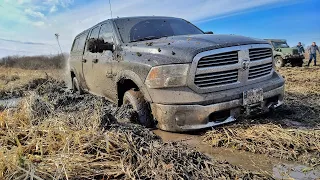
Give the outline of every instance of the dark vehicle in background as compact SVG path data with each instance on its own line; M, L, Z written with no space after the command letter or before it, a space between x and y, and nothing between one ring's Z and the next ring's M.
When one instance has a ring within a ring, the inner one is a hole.
M293 67L295 66L299 66L300 68L303 64L303 59L305 58L303 54L299 54L298 49L296 48L290 48L286 41L287 40L277 39L264 39L266 40L272 45L273 49L273 53L275 61L275 66L279 68L284 66L288 63L290 63Z
M119 105L130 104L137 113L140 123L148 127L154 126L167 131L186 131L210 127L234 121L239 116L244 113L248 114L267 111L271 108L275 108L282 104L284 89L284 80L274 69L272 47L267 41L240 36L230 35L214 35L210 32L206 33L187 21L179 18L150 16L152 17L134 17L110 19L102 22L84 31L75 37L73 44L69 61L70 67L70 74L73 84L73 90L80 93L84 91L103 97Z

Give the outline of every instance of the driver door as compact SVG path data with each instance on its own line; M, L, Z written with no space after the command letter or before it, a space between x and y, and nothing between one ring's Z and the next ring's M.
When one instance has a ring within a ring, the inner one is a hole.
M118 63L115 59L115 51L109 50L105 50L101 53L97 53L97 57L98 61L97 63L93 65L95 70L96 76L96 84L99 88L99 89L98 93L112 101L116 101L117 97L116 84L113 79L115 73L114 68L116 68L117 63ZM101 29L99 35L99 39L100 39L107 43L114 44L115 44L114 39L114 35L112 27L109 21L106 23L101 25Z
M85 51L83 57L82 63L83 69L83 75L88 89L87 90L92 93L96 95L98 91L96 79L96 71L94 66L97 62L97 55L100 53L93 53L88 50L88 45L86 45ZM98 39L99 36L100 26L101 25L94 27L91 31L88 39L93 39L91 38Z

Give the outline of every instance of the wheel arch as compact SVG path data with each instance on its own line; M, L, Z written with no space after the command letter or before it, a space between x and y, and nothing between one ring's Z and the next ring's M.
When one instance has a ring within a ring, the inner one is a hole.
M118 106L121 106L122 104L124 93L128 90L135 88L139 89L142 93L146 101L151 102L152 102L152 99L145 85L143 80L135 73L129 70L126 70L122 71L115 76L115 80L117 88L118 103L117 101Z

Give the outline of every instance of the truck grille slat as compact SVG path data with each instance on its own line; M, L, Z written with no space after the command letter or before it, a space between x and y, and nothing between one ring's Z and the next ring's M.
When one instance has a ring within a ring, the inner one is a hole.
M207 67L218 66L234 64L238 63L238 53L237 51L233 51L231 52L227 52L213 55L207 56L204 57L199 60L198 65L199 68L203 67Z
M233 83L238 81L236 80L230 79L232 80L228 80L216 82L203 83L200 85L198 86L201 87L216 86L219 85L228 84Z
M270 63L266 64L263 65L250 67L250 70L254 71L255 70L268 68L272 68L272 64L271 63L269 64Z
M237 75L232 75L234 76L225 76L217 78L203 79L196 80L195 83L199 83L211 81L215 81L229 79L233 79L237 78Z
M271 73L272 69L272 62L270 63L265 64L261 65L255 66L249 68L249 75L248 79L252 79L262 77L267 75Z
M204 62L200 64L198 64L198 67L203 67L214 66L221 65L234 64L238 63L238 59L230 59L232 60L224 61L217 61L219 62L215 61L217 60L213 61Z
M196 77L197 79L210 78L220 77L221 75L222 74L213 73L209 73L211 74L196 75ZM230 71L232 72L227 72L223 74L226 76L238 75L237 74L237 72L235 71Z
M263 60L262 59L273 57L272 56L272 50L269 48L257 48L255 49L250 49L249 52L249 56L251 61Z
M206 87L211 86L222 85L237 82L238 80L238 70L230 70L232 71L227 71L217 72L206 74L197 75L196 74L194 83L198 86L201 87Z
M236 51L232 51L234 52L229 52L217 54L204 57L202 59L206 60L207 59L218 58L229 57L234 56L238 56L238 52Z

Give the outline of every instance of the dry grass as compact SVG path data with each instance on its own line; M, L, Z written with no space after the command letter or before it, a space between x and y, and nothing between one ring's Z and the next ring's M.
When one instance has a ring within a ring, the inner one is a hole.
M65 77L65 71L63 70L58 69L42 70L31 70L16 68L10 68L0 67L0 92L1 90L8 91L14 89L16 89L22 87L27 84L31 81L35 79L42 78L49 76L53 77L57 79L64 79Z
M320 126L320 67L296 68L286 67L279 69L280 74L284 76L286 81L285 88L285 104L272 114L262 117L246 118L233 125L220 128L206 133L204 137L205 142L215 147L225 147L234 148L251 152L258 153L289 160L297 160L315 166L320 166L320 130L314 129Z
M115 178L124 179L179 179L184 178L201 179L218 178L229 179L246 178L269 179L263 175L255 173L251 173L224 162L215 161L200 153L181 144L165 144L156 136L148 130L136 125L122 126L115 124L106 129L101 128L101 113L98 107L95 107L96 111L92 112L88 111L78 112L78 116L74 117L63 113L61 114L38 119L33 116L34 110L31 105L33 101L28 98L21 105L17 111L8 110L2 113L0 117L0 179L22 179L26 178L45 179L111 179Z
M52 78L32 79L32 88L29 93L31 96L25 97L17 109L6 109L0 116L0 179L208 179L212 178L221 179L253 179L271 179L269 176L244 170L224 162L216 161L197 151L179 143L164 143L154 134L149 130L138 125L117 123L117 118L132 117L130 109L119 109L102 98L96 97L89 94L79 95L69 93L62 88L63 83Z
M234 148L239 150L243 150L255 153L264 154L271 156L289 160L298 160L309 161L305 163L307 163L316 166L320 165L320 130L309 130L289 129L285 129L279 126L272 124L268 124L264 125L256 125L245 127L234 126L222 128L208 132L204 137L204 141L208 143L214 147L225 147ZM308 155L314 155L313 158L305 159L304 156L311 157Z
M16 97L20 97L24 95L27 90L28 92L30 86L29 82L34 81L32 80L50 77L54 77L56 79L60 79L58 80L64 79L68 80L68 75L65 70L60 69L38 70L31 70L16 68L8 68L0 67L0 99L4 99Z
M286 81L286 92L293 93L299 93L305 95L320 95L320 66L315 66L317 67L289 68L281 68L277 71L279 71L281 75L283 75Z
M52 55L46 56L42 55L36 56L11 56L5 57L0 59L0 66L13 68L31 69L35 70L42 69L60 69L64 68L66 64L66 60L67 60L69 55L67 54L59 55L61 54L55 54L57 55Z

